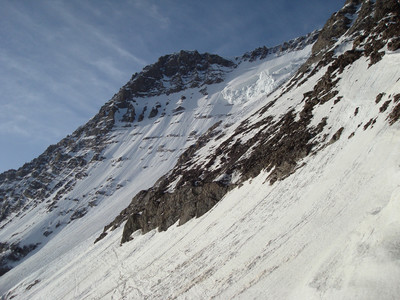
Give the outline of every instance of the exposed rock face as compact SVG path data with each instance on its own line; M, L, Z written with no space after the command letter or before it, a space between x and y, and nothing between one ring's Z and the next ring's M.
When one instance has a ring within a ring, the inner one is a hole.
M400 119L400 101L399 103L400 98L400 94L396 94L393 98L394 98L394 101L396 104L391 112L388 117L389 119L389 123L392 125ZM386 101L384 105L386 106L384 109L385 110L387 109L386 103ZM390 103L389 100L388 102Z
M312 59L315 60L320 57L321 51L333 45L337 39L345 33L349 28L351 24L351 19L357 11L358 7L363 1L361 0L348 0L343 8L339 11L331 16L328 20L324 27L321 31L319 37L317 41L313 47L313 55Z
M108 230L112 230L120 226L122 222L128 220L123 235L122 242L128 241L132 232L141 229L143 233L147 232L157 227L161 230L166 230L177 221L182 224L194 217L198 217L202 215L214 206L226 193L230 189L234 186L225 182L204 181L195 176L195 172L187 172L181 166L191 163L192 155L195 151L200 149L210 139L215 136L220 132L215 130L220 123L218 123L212 127L192 146L182 154L177 165L172 172L174 175L167 175L160 178L154 187L145 191L139 192L133 199L130 205L117 216L115 220L104 228L104 232L96 239L96 242L103 238ZM175 180L177 188L172 192L168 192Z
M10 262L13 262L18 261L26 256L39 245L37 244L33 244L21 246L18 244L14 244L10 245L7 243L0 243L0 253L2 253L1 257L0 258L0 277L11 269L9 265Z
M131 208L132 213L128 213L128 220L124 228L123 236L121 243L129 241L131 233L140 229L145 233L155 228L159 228L160 231L166 230L179 220L180 225L185 223L193 217L200 217L215 205L228 191L228 187L220 183L213 182L202 185L196 186L187 185L172 193L168 193L158 194L161 192L157 189L139 193L133 202L138 204L139 207ZM139 210L138 212L133 212Z
M331 101L335 104L340 101L336 87L345 68L364 56L369 57L371 65L379 61L385 53L381 49L387 44L389 50L396 49L400 26L399 21L400 4L396 0L385 1L381 0L373 1L349 0L341 10L330 18L320 33L309 60L286 86L286 92L296 85L300 85L322 68L328 66L325 73L310 92L304 93L303 106L297 115L294 110L289 111L277 120L268 114L269 109L277 99L269 103L255 115L264 116L256 123L243 122L237 129L235 133L220 144L216 150L212 152L202 164L196 164L196 153L209 142L220 138L222 131L218 123L213 127L182 155L176 167L159 181L153 188L143 191L134 197L129 207L123 211L112 223L105 227L103 234L98 240L105 236L108 230L117 227L127 220L121 242L128 241L132 233L137 230L144 232L154 229L165 230L180 219L179 224L185 223L189 218L198 216L223 197L225 193L245 180L255 177L264 169L270 172L269 179L271 184L288 176L301 166L298 162L306 156L332 144L340 139L344 128L342 127L333 132L328 142L327 135L322 133L326 124L326 117L317 126L311 126L314 107ZM343 37L353 44L353 49L335 57L336 41ZM244 55L243 60L253 60L264 57L271 51L264 47ZM391 125L399 119L399 105L396 105L388 117ZM241 136L257 131L253 137L241 143ZM375 122L373 118L370 123L366 124L367 128ZM234 176L241 178L233 180Z
M303 71L312 64L319 61L327 63L326 60L330 58L332 53L323 50L332 47L340 36L346 35L354 39L354 48L365 50L365 55L371 57L371 64L377 63L384 53L379 51L387 44L389 50L394 51L400 48L399 39L399 24L400 4L395 0L384 1L380 0L375 1L348 0L343 8L331 17L321 31L318 39L313 48L313 53L308 62L303 66L302 71Z
M293 88L296 85L300 85L306 81L309 76L313 75L321 69L334 61L337 47L336 43L340 37L352 43L353 47L353 52L349 52L341 59L354 59L356 54L358 58L362 56L370 57L370 66L378 62L385 54L384 47L387 46L388 50L394 51L400 48L400 23L399 19L400 13L400 3L396 0L378 0L376 1L348 0L343 8L336 13L329 19L324 27L320 32L318 39L314 45L312 53L309 59L299 70L296 77L295 75L287 89Z
M315 42L318 38L320 31L315 31L310 33L305 36L286 42L281 45L276 46L271 48L267 48L266 46L260 47L250 52L245 53L240 59L246 61L254 61L258 59L264 59L267 55L276 54L294 51L300 50L309 45Z
M223 81L224 77L225 71L231 68L235 67L235 63L216 55L206 53L202 55L196 51L180 51L179 53L163 56L155 63L144 68L142 72L134 74L128 84L124 86L125 93L129 93L132 97L153 96L178 92L190 87L198 87ZM125 94L123 98L127 98Z

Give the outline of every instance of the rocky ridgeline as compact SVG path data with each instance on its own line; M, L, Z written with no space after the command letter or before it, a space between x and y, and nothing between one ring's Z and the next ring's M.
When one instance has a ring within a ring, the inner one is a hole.
M64 209L58 205L65 195L73 189L78 181L88 176L86 171L91 163L102 160L101 153L106 145L107 135L89 135L90 132L106 132L101 126L95 128L87 126L80 128L71 135L65 138L58 143L47 148L45 152L38 157L17 170L10 170L0 175L0 230L15 219L22 217L24 213L44 202L48 213L55 211L60 215L65 215L65 223L59 223L50 228L44 228L42 233L44 237L48 237L56 228L63 226L77 218L81 217L87 212L89 208L69 209ZM12 266L39 246L40 242L27 244L23 241L0 241L0 276L9 270ZM79 201L79 199L66 199L73 201Z
M335 43L342 37L350 39L353 44L353 49L343 56L342 61L355 55L361 57L362 55L370 58L370 65L374 64L380 60L385 54L384 47L391 51L397 51L400 47L400 28L399 24L400 8L400 3L396 0L378 1L351 0L347 0L345 6L331 17L320 32L319 37L313 47L312 54L306 63L300 68L298 73L291 82L289 89L302 82L298 79L300 78L305 82L309 76L314 75L317 71L331 63L335 58ZM308 77L303 75L308 73Z
M285 42L281 45L275 46L271 48L265 47L267 46L260 47L250 52L245 53L242 57L237 58L238 62L246 61L250 61L250 62L266 58L269 55L282 55L282 54L294 51L298 51L303 49L307 46L314 43L318 38L320 32L321 31L317 30L304 36Z
M336 87L343 70L363 56L370 58L370 65L377 63L385 54L384 47L391 51L399 49L400 26L399 22L400 4L395 0L381 0L373 1L348 0L342 10L332 16L320 32L310 58L289 83L284 88L284 94L296 86L301 85L323 67L328 66L325 74L317 83L312 90L304 94L302 108L298 114L292 109L277 120L267 112L280 97L270 102L255 115L264 117L255 123L244 121L238 126L234 134L220 143L218 147L209 154L206 161L200 165L195 161L200 158L196 154L210 142L215 143L225 134L217 123L192 146L184 152L173 170L163 177L151 188L137 194L132 200L131 204L111 223L104 228L104 232L96 241L102 239L108 231L116 228L126 221L121 242L129 241L133 232L140 230L145 233L153 229L164 230L177 222L181 225L191 218L200 216L209 210L230 190L245 180L256 177L262 170L268 170L270 184L289 176L302 166L298 164L301 159L332 144L341 138L343 127L329 135L323 133L327 118L323 118L317 126L310 126L315 106L332 101L334 105L340 101ZM263 58L271 51L284 51L284 48L271 50L265 47L243 55L243 60L254 60ZM335 57L335 42L342 37L353 43L353 49ZM399 120L399 95L395 95L394 100L396 104L389 116L389 125ZM241 142L241 137L250 133L254 135L245 142ZM385 111L389 103L385 102L379 112ZM317 32L308 39L315 41ZM369 124L365 124L364 130L368 128ZM292 47L299 47L293 43Z
M103 160L101 154L105 147L109 138L108 134L113 123L102 117L101 112L84 126L80 127L72 134L63 139L58 143L47 148L44 153L30 162L25 164L17 170L10 170L4 173L0 174L0 222L3 222L13 214L20 215L25 210L29 209L46 200L49 210L56 205L57 201L62 198L64 194L73 189L76 181L87 176L86 171L88 164L93 162ZM7 224L3 223L0 229Z

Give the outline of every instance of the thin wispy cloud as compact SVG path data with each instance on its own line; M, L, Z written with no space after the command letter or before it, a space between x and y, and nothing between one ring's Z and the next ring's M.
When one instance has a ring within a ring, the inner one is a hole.
M107 51L107 50L125 59L129 59L142 66L146 65L146 61L136 55L131 51L129 51L120 46L118 40L113 38L112 35L105 31L100 31L98 28L98 24L89 23L84 19L75 15L73 11L62 2L56 2L51 4L52 9L68 27L71 30L70 35L74 35L69 40L78 40L88 45L96 45L96 49L99 45L102 52ZM89 46L86 48L93 48ZM91 6L88 10L92 8Z
M171 21L169 17L165 15L161 12L162 9L153 1L139 0L135 0L137 1L133 1L133 3L138 11L145 13L146 16L152 19L152 21L156 23L159 27L163 29L167 29L171 25Z

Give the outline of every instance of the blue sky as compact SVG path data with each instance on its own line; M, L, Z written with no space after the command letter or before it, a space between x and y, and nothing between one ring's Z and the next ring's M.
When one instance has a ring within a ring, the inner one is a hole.
M179 0L63 0L50 0L24 1L0 0L0 156L0 172L13 168L18 168L39 155L50 145L55 143L88 121L130 78L133 73L138 72L146 65L155 62L159 56L185 49L218 54L225 57L235 57L262 45L273 46L322 27L331 14L343 6L344 0L306 0L286 1L266 0L262 1L250 0L205 0L201 1Z

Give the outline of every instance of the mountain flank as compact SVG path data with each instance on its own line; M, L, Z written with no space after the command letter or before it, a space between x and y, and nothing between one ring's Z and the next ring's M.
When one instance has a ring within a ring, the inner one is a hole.
M136 74L85 124L21 168L0 174L0 296L5 299L213 299L399 299L400 174L398 149L400 145L400 2L395 0L347 0L342 9L330 17L322 29L274 47L263 46L237 57L228 59L214 54L184 51L166 55Z

